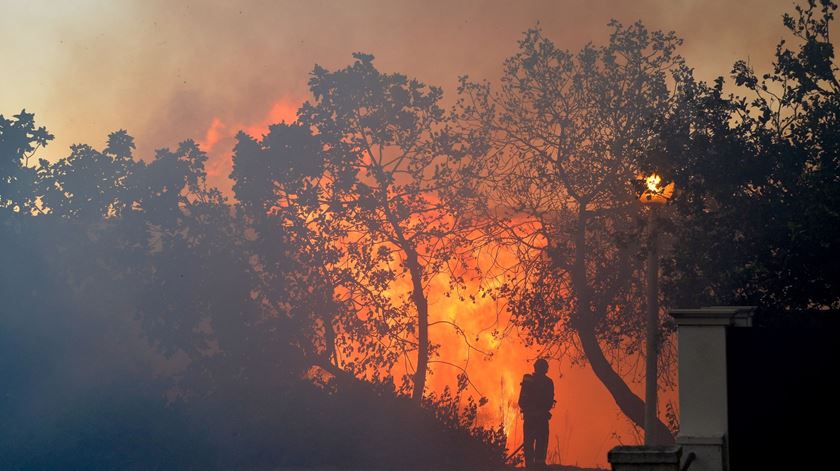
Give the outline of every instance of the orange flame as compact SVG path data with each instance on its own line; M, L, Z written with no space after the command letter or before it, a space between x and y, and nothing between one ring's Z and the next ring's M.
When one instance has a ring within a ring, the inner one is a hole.
M663 189L659 184L661 182L661 178L658 174L654 173L647 177L646 178L646 185L649 191L655 193L661 193Z
M646 187L639 197L641 202L647 204L664 204L673 196L674 188L674 182L671 182L664 186L661 186L662 178L655 172L648 176L638 176L639 180L644 180L645 186Z
M441 345L438 358L462 365L467 371L472 383L489 401L479 412L479 421L486 426L497 426L502 423L508 435L508 451L517 448L523 441L522 418L517 404L520 384L523 374L532 372L534 359L538 357L541 348L534 346L527 346L515 332L503 339L496 337L488 327L497 323L500 329L508 322L506 313L500 312L498 303L490 297L477 296L475 301L442 296L448 286L448 277L440 276L430 287L430 321L443 319L458 323L476 347L493 354L486 357L470 349L456 332L442 327L431 334L432 341ZM640 435L628 419L624 418L610 394L588 366L574 365L568 358L561 361L551 360L549 375L554 380L556 405L550 423L549 462L608 468L607 453L614 445L634 443ZM453 386L459 370L444 364L433 364L427 387L434 391L441 391L446 385ZM660 392L661 405L676 400L676 391ZM643 384L630 382L629 385L639 397L644 397ZM512 252L504 257L516 257Z
M533 360L541 353L538 346L526 346L515 333L503 339L495 335L495 327L502 328L509 322L497 301L489 296L466 299L445 295L451 289L448 275L440 275L429 282L428 291L432 343L440 345L435 358L465 368L474 387L489 400L479 411L478 419L482 425L495 427L502 423L508 435L508 450L514 450L523 441L522 420L517 403L521 375L531 372ZM590 369L564 361L550 361L549 375L555 380L555 397L557 401L550 424L549 462L606 467L606 452L615 445L633 443L639 434L627 419L623 418L612 397ZM227 176L231 167L230 154L234 136L240 129L256 138L268 132L269 125L282 121L292 122L296 120L297 103L281 100L274 103L263 119L253 123L226 123L214 116L199 144L209 154L208 179L229 196L231 183ZM428 391L441 392L445 386L454 387L460 369L444 363L432 363L427 381ZM410 290L410 281L394 283L388 295L403 298ZM655 174L645 179L650 192L661 192L661 177ZM643 397L643 384L631 382L630 386L639 397ZM492 354L486 357L465 344L464 334L474 347ZM476 292L477 282L466 277L468 292ZM511 250L496 256L508 258L514 264L516 254ZM663 405L674 398L675 392L666 392L661 399ZM398 366L392 373L398 379L402 372ZM457 324L461 332L451 328L452 323ZM473 389L468 392L478 395Z
M450 275L443 273L429 280L426 291L429 304L430 341L439 346L431 362L426 384L427 392L440 392L446 387L454 388L459 373L466 371L472 384L465 392L476 398L483 395L488 401L478 412L478 423L488 427L503 426L506 433L508 452L517 448L523 441L522 417L517 404L522 376L532 371L533 360L540 355L540 346L526 345L515 330L502 339L496 333L510 322L502 301L482 294L477 281L467 273L453 273L466 281L465 293L475 293L474 298L467 295L462 298L451 292ZM622 415L610 393L587 366L575 364L568 357L562 360L550 360L549 376L554 380L556 405L551 413L548 462L607 468L607 451L616 445L638 443L642 433ZM497 252L476 254L479 266L486 266L489 257L502 266L516 263L518 255L513 247ZM385 294L393 299L406 299L412 287L408 278L401 278L392 284ZM399 363L390 371L395 379L414 372L412 365ZM675 402L676 391L662 391L660 397L661 405ZM630 381L628 385L638 397L644 397L643 383ZM496 279L484 280L484 287L498 287L505 280L500 276ZM545 241L536 240L534 245L540 248ZM359 312L361 320L366 315Z
M515 331L504 338L495 335L497 329L502 330L509 322L508 315L491 296L459 297L445 294L450 290L449 275L442 274L431 280L428 287L431 341L439 345L436 358L447 363L432 363L427 381L428 391L441 392L445 386L453 387L461 370L448 364L453 363L465 369L476 390L471 387L466 392L474 396L483 395L489 402L479 410L478 420L482 425L496 427L502 424L508 436L507 445L509 451L516 449L523 441L522 417L517 404L522 375L533 370L532 362L540 355L540 347L526 345ZM607 468L608 464L606 459L607 453L614 445L635 443L641 434L621 413L614 400L589 367L574 364L567 358L560 361L551 359L549 375L554 380L556 405L550 423L549 462ZM497 263L506 264L515 263L517 255L510 249L493 254ZM659 399L663 405L676 400L676 391L662 391ZM630 381L629 385L638 397L644 397L643 383ZM478 282L465 275L468 292L476 292ZM504 280L500 277L495 280L485 281L485 286L497 287ZM490 354L486 356L467 346L466 338L472 346ZM458 324L464 335L450 327L450 323Z

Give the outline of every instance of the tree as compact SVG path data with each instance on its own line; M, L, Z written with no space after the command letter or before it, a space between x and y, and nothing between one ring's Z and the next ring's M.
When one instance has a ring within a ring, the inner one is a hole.
M673 53L681 41L672 33L650 32L640 23L625 27L613 20L609 44L602 47L588 45L575 54L557 48L539 29L530 29L519 43L519 52L506 61L499 91L492 91L488 83L473 83L463 78L459 90L461 97L454 113L462 125L462 144L474 158L474 173L482 182L477 189L487 237L517 253L517 266L499 267L507 280L497 294L507 299L512 323L528 332L528 340L545 345L548 354L575 353L575 358L585 359L615 400L621 411L639 427L644 423L644 402L631 391L618 366L621 355L639 353L644 336L643 310L641 306L644 252L641 211L631 183L639 173L650 169L660 148L658 120L669 113L672 105L667 79L686 71L681 58ZM660 441L672 440L670 430L658 419L654 427Z
M269 132L258 140L244 133L239 133L234 151L232 176L238 211L244 225L252 232L244 248L254 259L257 292L261 303L288 322L293 323L299 336L308 340L299 344L309 364L322 368L337 376L347 374L339 368L336 349L340 340L335 333L346 314L346 306L336 300L336 279L330 269L341 258L341 251L334 242L346 233L321 203L323 199L324 159L320 142L304 125L280 123L269 127Z
M88 145L79 144L71 146L71 152L69 156L54 163L41 162L38 177L40 199L43 206L49 209L52 214L67 218L77 218L90 222L107 217L117 217L123 213L131 202L128 194L127 181L136 169L132 154L134 147L133 138L123 130L109 134L107 147L101 152Z
M324 171L319 197L330 221L340 224L340 234L331 229L325 234L341 236L342 255L334 270L337 292L351 307L352 316L346 318L342 330L353 339L344 343L344 366L356 374L369 375L389 370L401 360L405 369L404 385L411 388L413 400L422 400L426 378L435 350L429 331L434 324L429 321L428 284L433 277L449 269L461 240L460 226L464 220L450 193L458 162L449 156L443 137L446 125L445 113L439 105L442 91L400 74L383 74L373 66L373 55L354 54L356 61L348 67L332 72L316 66L308 83L315 100L303 105L299 112L299 122L310 128L322 146ZM451 271L455 283L459 282L457 275ZM439 325L457 326L441 321Z
M667 266L667 293L682 304L753 304L772 309L823 309L840 307L839 272L835 262L840 236L837 209L840 205L840 147L840 83L828 26L838 5L830 1L811 1L795 8L795 15L784 14L783 22L794 38L794 50L783 39L776 48L773 70L759 77L744 60L736 63L732 71L735 84L746 90L749 98L721 96L722 78L714 89L696 87L697 94L704 97L700 110L684 114L694 124L682 132L669 132L670 140L685 149L677 172L686 183L683 202L677 206L680 219L674 261Z
M0 455L10 468L69 466L75 468L243 468L311 467L343 465L396 468L494 468L504 457L504 434L476 425L476 404L461 408L461 393L426 396L422 407L389 389L353 378L355 388L338 388L309 374L323 356L318 320L333 308L318 303L329 295L311 263L321 253L299 225L292 208L262 207L275 199L279 183L294 201L304 193L304 181L319 173L320 142L303 126L278 125L259 142L241 135L236 157L237 196L242 200L234 207L205 182L204 153L189 139L173 149L160 149L148 163L132 159L130 135L122 131L111 134L104 150L76 145L68 158L34 167L29 179L4 179L15 186L17 206L0 208L0 292L4 300L0 313L0 373L4 379L4 399L0 404L5 426L0 432ZM33 146L32 134L21 137L21 149ZM0 128L0 143L16 131Z
M44 127L35 128L34 115L23 110L19 113L9 120L0 114L0 208L9 209L24 213L35 210L36 199L33 193L36 169L29 164L36 151L54 138Z

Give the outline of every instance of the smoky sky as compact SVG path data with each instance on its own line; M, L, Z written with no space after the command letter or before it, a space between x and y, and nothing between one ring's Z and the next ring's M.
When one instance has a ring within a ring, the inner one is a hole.
M194 137L210 154L209 181L220 185L228 173L233 133L241 128L257 134L267 123L293 118L295 108L308 98L307 78L315 63L332 70L351 64L353 51L376 55L375 67L384 72L399 72L444 88L445 104L453 103L458 76L467 74L476 79L498 80L504 59L515 53L523 31L539 24L559 47L575 50L589 42L604 44L610 31L606 25L612 17L626 24L641 20L651 29L673 30L686 41L679 51L702 80L728 75L734 61L746 58L759 72L768 69L776 43L783 37L782 14L793 9L792 0L664 0L450 1L440 0L274 1L78 0L72 1L0 0L0 62L5 67L0 79L0 114L12 115L24 108L36 114L37 124L45 126L57 137L42 154L53 160L66 156L72 143L88 143L101 149L109 132L126 128L137 140L137 157L150 160L154 148L176 145L181 140ZM602 408L612 400L588 369L569 370L564 381L557 381L559 403L575 405L573 410L558 407L555 427L562 423L567 459L602 465L616 429L629 430L629 425L617 417L617 410ZM520 357L510 354L509 365L522 365Z
M588 42L603 43L608 35L607 23L612 17L626 24L640 19L651 29L674 30L686 40L681 52L702 80L728 74L734 61L743 57L759 68L767 67L775 45L784 34L780 16L793 8L789 0L754 0L735 2L720 0L645 0L621 2L601 0L509 1L242 1L120 1L89 0L62 2L4 0L0 29L0 55L7 71L0 80L0 113L10 115L25 107L57 136L45 154L52 160L66 155L69 144L79 142L101 145L109 131L125 128L137 138L139 157L148 159L153 148L174 145L185 137L202 141L215 117L231 128L264 124L277 102L294 107L308 98L307 78L315 63L332 69L350 64L352 51L374 53L379 70L404 73L431 84L443 86L448 103L453 99L458 75L496 80L503 60L515 52L522 31L539 24L560 47L576 49Z

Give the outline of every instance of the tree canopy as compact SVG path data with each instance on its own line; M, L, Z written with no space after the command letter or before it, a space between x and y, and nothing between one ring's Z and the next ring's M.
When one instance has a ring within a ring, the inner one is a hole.
M700 82L680 55L678 34L611 21L608 42L565 51L538 27L526 30L497 82L461 78L453 106L446 110L443 90L402 74L378 70L371 54L355 53L349 65L332 70L316 65L309 78L310 100L300 107L296 121L272 124L261 137L239 132L232 153L232 195L208 185L206 152L191 138L141 157L126 129L110 133L103 147L76 143L64 158L48 162L39 153L54 137L26 111L0 120L0 369L5 387L0 405L0 463L15 468L43 468L65 461L76 467L220 468L337 465L483 469L502 464L507 430L478 420L483 398L470 397L468 371L441 353L438 329L453 329L469 351L479 351L474 335L439 313L432 298L472 290L499 302L498 340L523 342L539 354L589 366L631 423L643 425L645 403L631 388L642 374L634 360L645 356L646 278L661 271L663 284L655 299L665 307L754 304L794 317L797 311L840 309L840 272L836 263L840 224L840 84L829 29L838 5L829 0L809 0L782 18L791 38L777 44L771 71L757 72L744 60L734 64L728 79ZM638 202L638 178L656 170L678 188L670 202L653 213ZM673 328L662 308L658 322L660 387L673 387ZM427 379L437 368L459 368L458 382L443 391L429 388ZM661 438L672 437L678 423L671 409L654 425ZM646 265L654 226L663 243L658 267ZM56 445L56 437L80 438ZM141 435L149 445L132 446Z

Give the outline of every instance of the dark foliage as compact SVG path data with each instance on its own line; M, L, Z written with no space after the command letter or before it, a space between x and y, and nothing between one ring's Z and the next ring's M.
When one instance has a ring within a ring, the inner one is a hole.
M190 139L145 161L135 158L133 138L125 131L112 132L103 150L80 144L59 162L35 161L37 150L54 138L26 111L0 122L0 469L209 469L337 466L376 469L493 469L504 457L504 431L476 425L478 402L464 396L469 379L462 375L456 388L435 394L425 391L425 379L437 350L429 327L448 326L469 340L455 323L429 323L429 280L447 271L453 292L466 286L459 274L484 251L505 246L517 255L514 266L494 267L506 276L500 289L482 292L500 298L529 342L588 361L626 414L639 424L644 403L629 389L618 359L641 352L645 239L631 181L637 173L657 169L675 181L679 192L657 222L665 235L662 264L665 305L758 304L764 308L755 322L778 331L800 326L834 330L840 302L840 83L828 27L838 6L830 0L811 0L783 18L794 42L778 44L772 71L759 76L744 62L736 62L731 76L748 98L725 94L723 77L710 84L696 81L677 53L677 35L613 23L609 46L587 46L575 55L558 48L536 28L525 33L518 52L507 61L500 91L463 79L459 104L449 115L440 108L441 91L400 74L379 73L370 55L356 54L354 64L332 72L316 66L309 83L314 99L301 108L298 123L273 125L264 137L239 134L233 156L235 203L205 183L205 153ZM417 359L396 382L390 368ZM388 294L401 283L412 286L402 297Z
M712 86L683 81L683 105L670 124L668 153L683 194L677 201L679 215L676 231L675 257L668 263L666 292L674 305L753 304L775 309L823 309L840 307L840 270L837 263L840 235L840 86L829 26L838 5L828 0L810 0L803 6L797 6L794 15L784 15L784 23L794 40L790 46L783 40L777 47L772 71L758 76L744 60L735 64L732 74L736 85L746 88L749 98L724 95L722 77Z
M476 426L474 409L461 410L461 397L428 398L423 407L396 393L392 383L368 383L347 375L332 376L322 370L324 337L314 314L338 308L329 302L331 292L313 266L329 253L318 251L293 226L272 224L247 204L267 197L239 191L241 205L234 207L204 181L204 155L191 140L173 150L161 149L149 163L133 159L133 139L123 131L111 134L103 152L86 145L74 146L68 159L27 167L31 152L51 136L35 128L30 114L2 120L5 174L0 213L0 298L0 375L3 379L0 419L0 468L9 469L273 469L280 467L355 466L372 469L490 469L502 460L505 436ZM246 167L241 160L235 174L239 187L259 192L262 167ZM320 170L308 162L286 166L280 181L291 183ZM271 137L275 150L297 140L276 131Z

